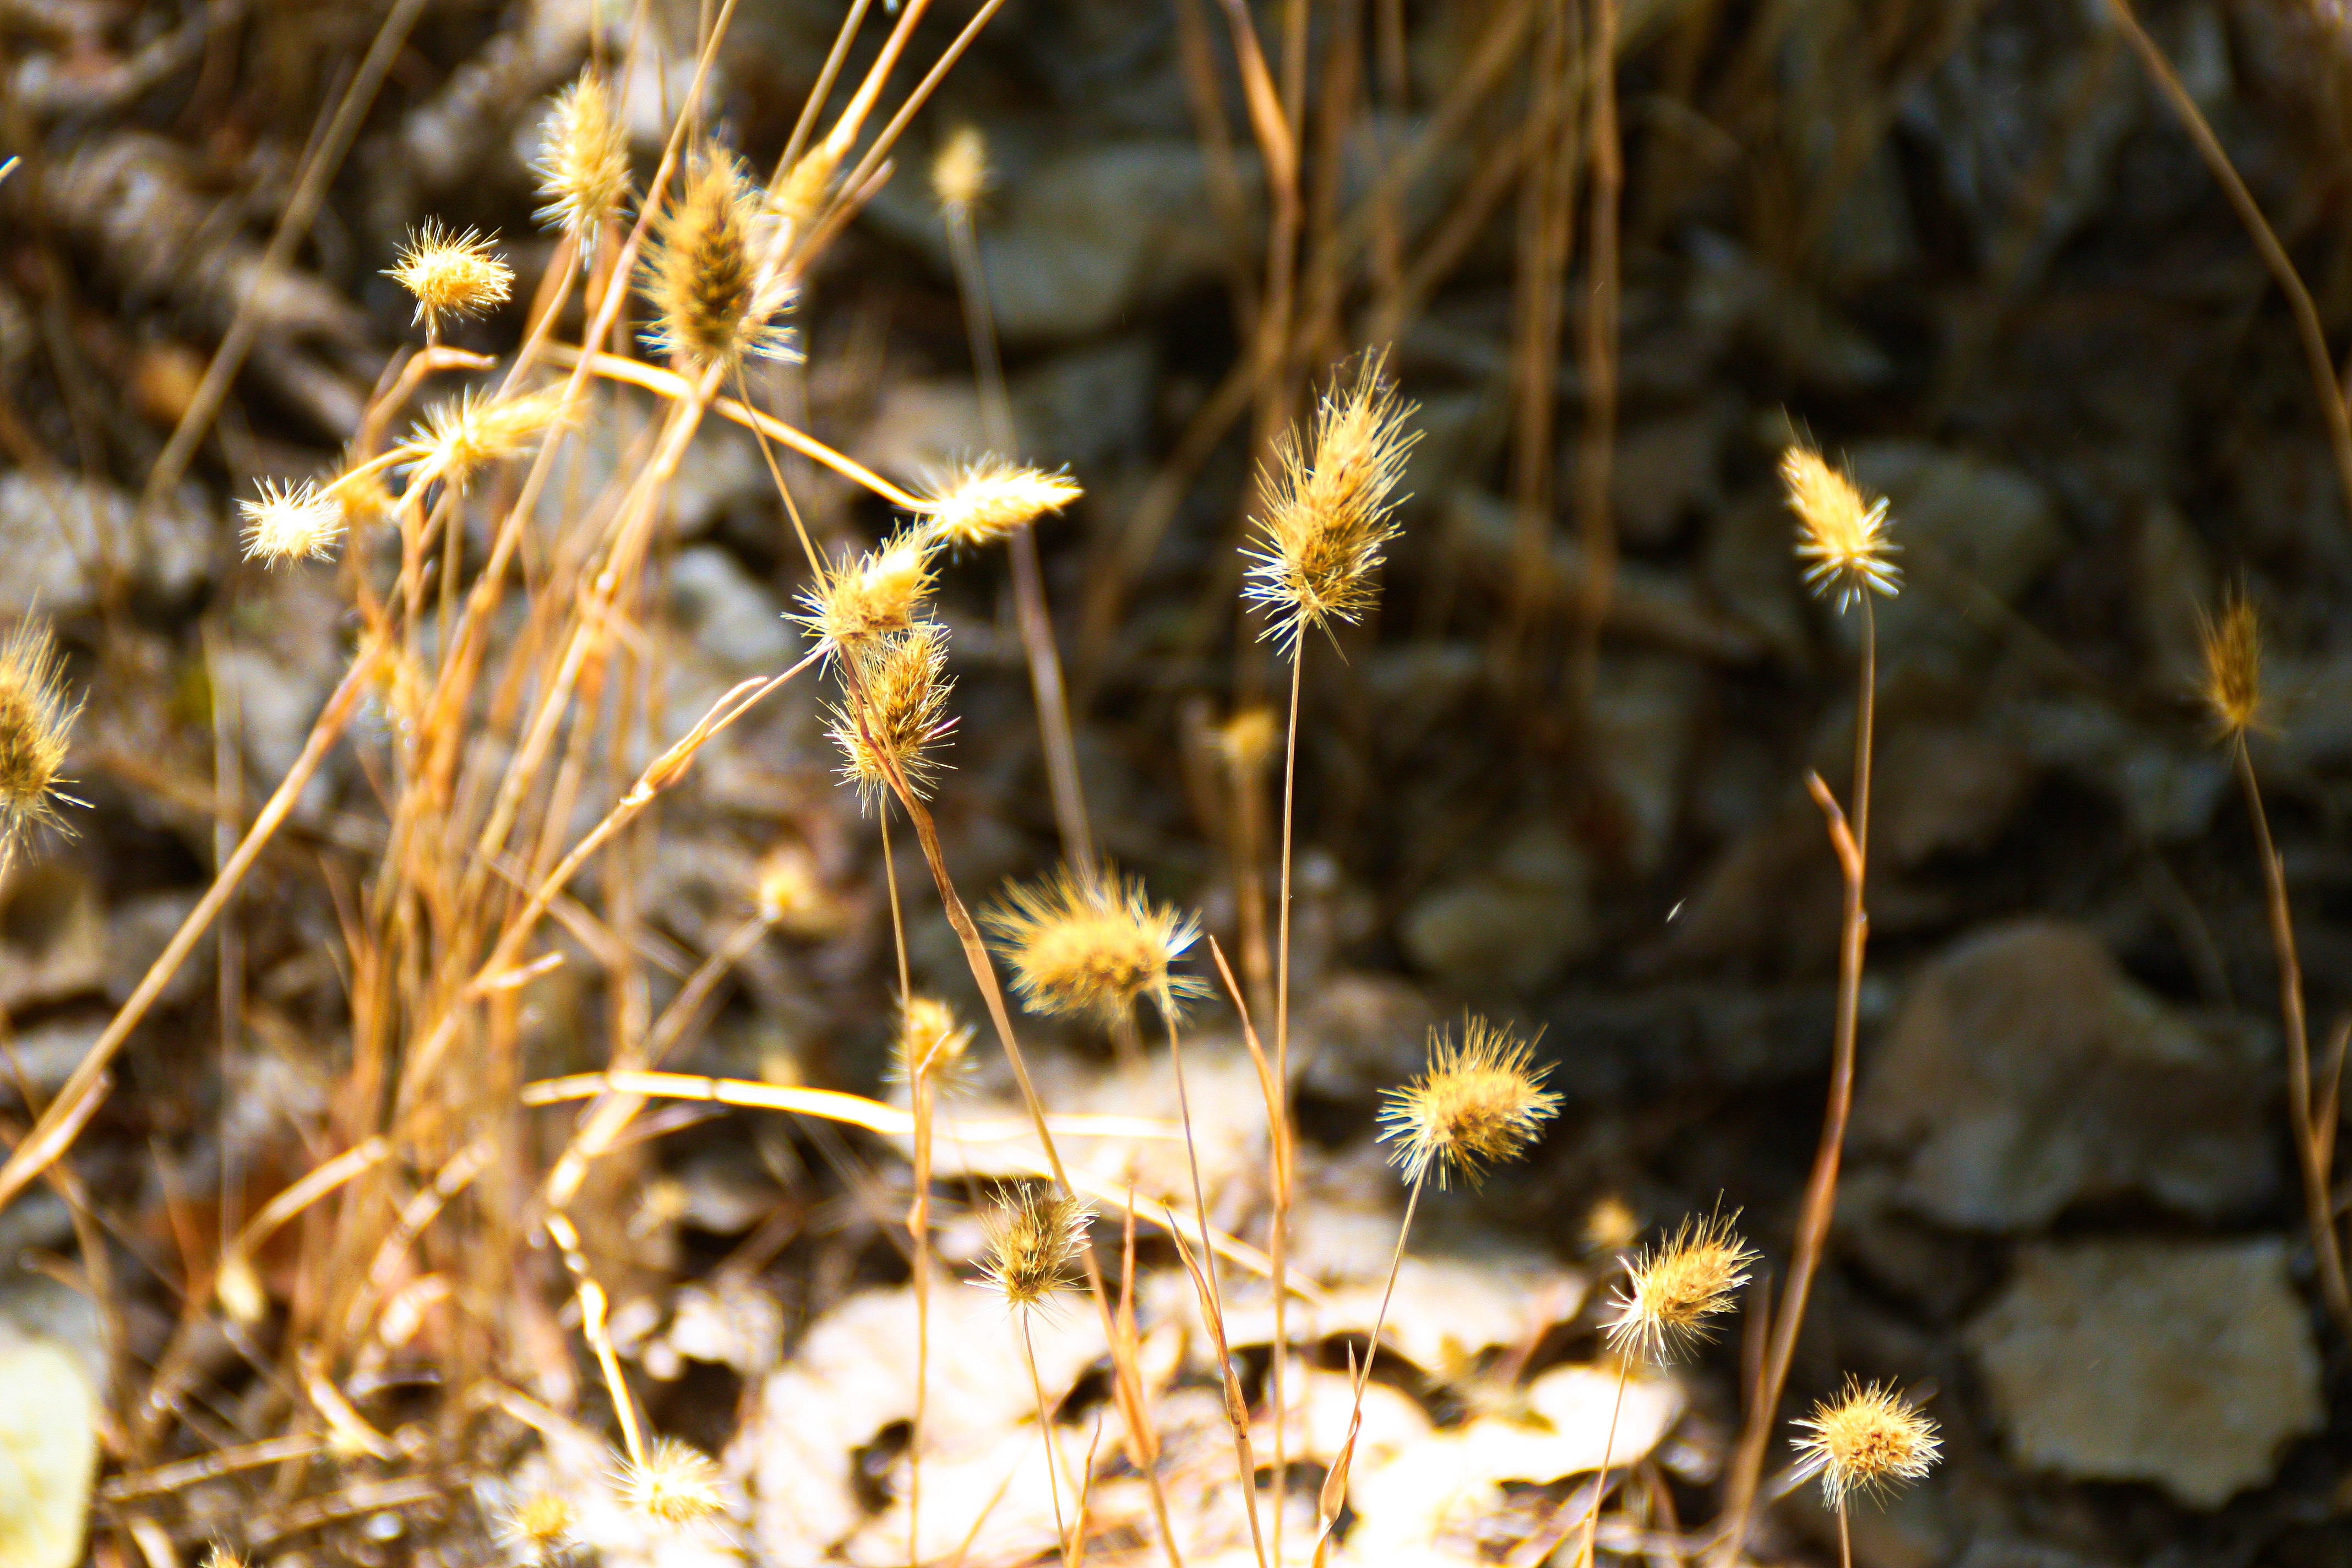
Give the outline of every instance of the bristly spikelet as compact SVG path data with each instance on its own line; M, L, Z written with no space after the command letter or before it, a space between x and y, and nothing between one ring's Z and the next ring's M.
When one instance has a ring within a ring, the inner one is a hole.
M210 1543L203 1562L203 1568L245 1568L244 1558L216 1541ZM5 173L5 169L0 169L0 173Z
M56 793L68 751L69 731L80 704L68 702L62 684L63 661L46 623L26 618L0 645L0 868L7 864L26 830L37 823L60 826L52 801L82 804Z
M1864 1386L1850 1374L1838 1397L1817 1405L1811 1416L1796 1423L1811 1434L1798 1440L1801 1475L1820 1477L1827 1504L1841 1510L1854 1493L1883 1494L1926 1475L1939 1458L1940 1441L1936 1425L1902 1394L1875 1381Z
M549 1568L562 1562L574 1546L578 1510L569 1500L555 1492L540 1490L530 1493L499 1520L496 1533L510 1560L525 1568Z
M1617 1313L1606 1331L1619 1354L1638 1354L1661 1363L1712 1335L1712 1319L1734 1308L1738 1289L1747 1282L1757 1256L1733 1229L1737 1212L1685 1221L1666 1242L1636 1257L1628 1267L1628 1279L1612 1301Z
M891 1079L910 1084L924 1080L948 1090L959 1087L971 1069L967 1051L974 1035L971 1026L960 1024L949 1004L935 998L912 994L899 1008L897 1032L892 1045Z
M676 196L656 220L654 242L640 273L639 286L652 308L654 320L646 341L656 351L701 367L736 365L746 355L787 359L793 353L790 331L773 321L791 303L789 289L759 279L761 200L738 159L720 148L706 147L696 152Z
M330 560L344 527L344 507L331 491L320 491L313 481L307 479L289 487L267 479L258 484L259 498L236 503L247 522L243 533L246 559L261 559L268 566L306 558Z
M857 560L821 570L816 582L800 595L805 612L791 617L828 651L862 655L875 647L882 637L911 630L919 622L922 605L935 584L934 540L921 528L906 529Z
M1587 1256L1613 1259L1632 1248L1638 1239L1642 1225L1631 1208L1618 1195L1607 1194L1596 1201L1588 1212L1583 1226L1582 1244Z
M2231 589L2224 594L2218 614L2210 616L2200 611L2200 629L2205 669L2200 691L2223 739L2236 739L2262 728L2261 636L2256 609L2242 589Z
M480 469L495 461L518 454L561 422L564 406L562 388L552 388L520 396L493 396L469 390L455 400L434 405L402 447L411 484L426 484L438 479L462 493Z
M1063 474L1052 474L988 456L971 463L936 488L925 526L941 543L953 547L977 547L1002 539L1048 513L1059 512L1084 493L1078 485Z
M631 1509L670 1527L689 1525L719 1514L724 1507L719 1471L712 1460L694 1447L677 1439L665 1437L657 1441L641 1462L627 1462L617 1478L623 1500Z
M1364 357L1351 384L1328 390L1319 405L1310 445L1293 429L1277 447L1275 470L1264 478L1266 510L1256 521L1256 548L1244 551L1250 561L1244 596L1272 617L1264 636L1276 637L1295 655L1303 631L1358 621L1377 597L1373 580L1387 543L1398 534L1393 513L1403 499L1394 493L1417 434L1404 428L1412 408L1401 403L1385 373L1385 354L1376 352Z
M596 75L587 72L556 96L542 124L541 153L533 164L546 205L535 215L541 222L556 226L573 237L583 265L590 260L602 228L620 213L632 192L625 132L614 112L609 92Z
M951 214L968 214L985 195L992 182L984 137L977 127L968 122L957 126L940 145L931 166L931 181L934 194L941 207Z
M945 677L947 632L936 623L919 622L908 630L886 636L858 659L858 697L845 704L828 705L829 732L844 753L843 777L856 786L865 804L877 805L890 794L894 771L919 797L927 798L940 764L929 749L952 731L955 721L944 711L953 682Z
M830 142L821 142L803 156L770 193L769 210L786 226L793 237L805 237L824 207L839 162L839 153Z
M1171 1017L1185 999L1208 994L1206 984L1197 977L1171 973L1171 966L1197 939L1197 922L1169 906L1152 906L1141 883L1107 871L1086 873L1065 868L1045 881L1029 886L1009 883L1005 901L984 916L1013 971L1015 989L1033 1012L1089 1016L1108 1024L1125 1018L1135 1001L1147 996Z
M1216 748L1228 767L1244 774L1254 773L1270 760L1279 735L1273 709L1260 705L1239 710L1213 732Z
M1076 1287L1080 1279L1079 1261L1092 1215L1077 1198L1063 1189L1031 1187L1001 1191L983 1222L988 1247L978 1283L999 1293L1011 1308L1023 1309L1049 1307L1055 1295Z
M762 857L756 867L753 889L756 910L762 921L792 935L814 942L836 934L844 923L845 910L827 885L813 854L802 844L785 839Z
M1545 1121L1556 1113L1561 1098L1540 1088L1549 1068L1531 1066L1532 1047L1480 1017L1470 1016L1457 1045L1444 1030L1432 1030L1427 1069L1404 1088L1383 1091L1381 1140L1397 1140L1391 1157L1415 1184L1434 1166L1443 1189L1451 1173L1477 1184L1488 1165L1517 1158L1538 1137Z
M1796 553L1807 563L1803 578L1816 595L1835 589L1839 609L1848 608L1867 591L1893 597L1899 590L1902 573L1888 558L1901 548L1887 537L1887 500L1883 497L1868 503L1848 477L1833 468L1814 449L1800 445L1786 448L1780 466L1789 506L1800 520Z
M428 220L401 253L397 266L385 271L417 300L416 321L425 323L428 338L437 340L442 319L475 316L508 300L514 274L490 249L491 240L471 227L458 234L446 229L436 220Z

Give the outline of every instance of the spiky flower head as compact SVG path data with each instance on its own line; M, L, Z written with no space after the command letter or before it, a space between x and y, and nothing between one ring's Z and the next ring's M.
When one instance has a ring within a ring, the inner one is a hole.
M509 299L514 274L491 250L492 240L472 228L454 233L436 220L427 220L401 252L397 266L385 271L417 300L415 320L425 323L429 340L437 341L442 320L477 316Z
M1805 562L1804 579L1816 595L1835 589L1839 609L1849 608L1866 590L1891 597L1900 590L1901 572L1888 558L1900 550L1887 536L1887 500L1883 497L1867 503L1853 481L1810 447L1794 444L1784 451L1780 466L1789 507L1800 520L1796 553Z
M719 1515L725 1507L718 1465L698 1449L677 1439L666 1437L658 1440L641 1460L625 1462L617 1479L622 1498L627 1507L659 1522L675 1527L692 1524Z
M1387 543L1399 533L1393 515L1403 498L1395 494L1406 457L1419 435L1405 428L1412 406L1401 404L1385 371L1385 355L1376 352L1362 359L1352 380L1328 389L1320 402L1310 439L1287 431L1277 447L1275 469L1265 478L1265 512L1255 521L1255 547L1244 551L1250 562L1244 596L1272 617L1264 636L1277 637L1294 656L1303 631L1358 621L1377 597L1374 579Z
M1612 1194L1599 1198L1588 1212L1583 1229L1583 1247L1588 1255L1598 1258L1615 1258L1634 1247L1642 1227L1636 1215L1622 1198Z
M826 883L814 856L803 845L788 839L776 845L757 864L754 884L754 900L758 914L767 923L806 940L819 940L835 933L842 926L845 911Z
M26 618L0 645L0 868L6 865L26 830L37 824L59 825L53 801L80 804L57 792L68 751L69 731L81 705L68 701L63 686L63 662L47 623Z
M984 916L1013 971L1015 988L1031 1010L1044 1014L1087 1016L1109 1025L1126 1017L1135 1000L1149 996L1167 1016L1176 1014L1183 1000L1207 994L1207 984L1197 977L1172 973L1171 966L1197 939L1197 923L1171 906L1153 906L1140 881L1106 871L1075 871L1066 867L1034 885L1008 884L1005 901Z
M934 540L921 528L901 530L877 549L829 568L820 568L814 584L800 595L805 612L791 617L828 651L861 655L875 648L883 637L912 630L919 620L922 605L935 585Z
M2261 634L2256 610L2242 588L2225 592L2217 615L2199 615L2204 668L2200 693L2224 739L2234 740L2262 728Z
M906 1083L928 1082L949 1089L957 1086L969 1069L967 1052L973 1037L971 1026L961 1025L947 1002L922 995L909 995L900 1006L892 1052L891 1078Z
M309 479L290 486L265 479L259 483L257 500L241 500L237 504L247 522L243 533L246 559L260 558L268 566L302 559L331 559L344 525L344 507L331 491L322 491Z
M1542 1126L1557 1111L1561 1098L1540 1088L1549 1068L1532 1066L1532 1047L1511 1032L1474 1016L1467 1018L1458 1044L1446 1030L1432 1029L1427 1069L1403 1088L1383 1091L1381 1139L1397 1141L1391 1156L1416 1184L1434 1166L1443 1189L1450 1174L1460 1174L1475 1186L1489 1165L1517 1158L1539 1135Z
M1628 1268L1628 1278L1612 1301L1617 1313L1606 1331L1619 1354L1637 1354L1660 1363L1712 1336L1712 1320L1734 1308L1738 1291L1747 1281L1757 1256L1733 1228L1737 1212L1728 1215L1715 1214L1704 1219L1687 1218L1666 1242L1636 1257Z
M878 805L891 792L894 774L919 797L927 797L940 765L930 748L950 732L956 721L944 710L953 682L945 676L947 630L934 622L918 622L907 630L881 637L858 660L856 691L845 703L828 706L829 732L844 754L843 777L856 786L865 804Z
M791 303L791 290L778 279L762 280L760 270L762 216L760 195L739 160L721 148L708 145L695 152L675 197L656 221L654 241L639 274L639 287L652 308L653 321L646 341L655 350L699 367L737 365L744 356L790 358L793 353L790 331L774 321Z
M245 1568L244 1559L237 1553L215 1540L209 1544L203 1563L203 1568ZM0 167L0 174L5 174L5 167Z
M558 1493L541 1489L527 1495L498 1522L497 1536L511 1559L525 1568L546 1568L563 1560L574 1545L579 1511L571 1500Z
M590 259L602 229L621 212L630 195L632 184L625 130L615 114L609 91L593 72L586 72L556 96L542 123L541 151L533 164L546 205L535 215L541 222L556 226L573 237L583 265Z
M985 138L976 126L968 122L958 125L940 145L931 166L932 188L940 206L952 215L968 214L988 191L991 182Z
M1031 1186L1001 1190L983 1221L987 1245L979 1284L997 1291L1013 1309L1050 1307L1054 1297L1079 1284L1081 1249L1085 1247L1092 1214L1080 1200L1065 1189Z
M402 448L410 482L420 485L438 480L463 493L479 470L493 462L519 454L562 421L564 410L562 389L550 388L522 395L499 396L469 389L455 399L432 406Z
M1926 1475L1939 1458L1940 1442L1937 1426L1906 1397L1877 1381L1864 1385L1850 1374L1837 1398L1817 1404L1811 1415L1796 1423L1811 1434L1798 1440L1801 1475L1820 1477L1827 1504L1841 1511L1855 1492L1881 1495Z
M1046 514L1059 511L1081 496L1081 488L1064 474L1050 474L992 456L972 461L937 488L925 526L941 543L955 547L975 547L999 541Z

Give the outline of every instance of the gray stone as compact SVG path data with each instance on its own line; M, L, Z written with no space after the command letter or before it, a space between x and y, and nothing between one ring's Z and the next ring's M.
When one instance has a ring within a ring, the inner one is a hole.
M2033 779L2032 761L2019 749L1972 723L1925 721L1891 726L1882 742L1875 765L1876 781L1873 848L1885 851L1893 865L1911 868L1941 852L1975 852L1986 848L2011 819Z
M137 530L135 497L61 471L37 475L21 470L0 475L0 547L10 565L0 585L0 613L13 617L29 613L68 614L91 607L110 571L143 588L174 599L188 594L209 572L215 542L213 523L194 489L164 500Z
M1867 1058L1854 1127L1860 1147L1883 1152L1898 1172L1898 1202L1913 1212L1955 1228L2003 1232L2034 1228L2083 1201L2140 1194L2184 1214L2211 1219L2263 1200L2278 1179L2267 1110L2271 1075L2266 1057L2245 1034L2196 1026L2126 977L2095 936L2081 929L2032 918L1976 932L1928 965L1912 981L1888 1039Z
M2267 1237L2213 1244L2111 1241L2027 1247L2010 1288L1966 1331L2015 1456L2024 1463L2080 1479L2155 1481L2189 1506L2210 1509L2272 1479L2287 1443L2321 1428L2320 1368L2305 1307L2288 1284L2285 1242Z
M669 586L672 615L702 654L722 668L741 675L780 671L797 656L798 640L776 600L723 549L699 545L681 552L671 567Z
M1906 441L1886 441L1855 447L1850 455L1852 472L1865 490L1888 498L1892 533L1906 580L1899 596L1877 601L1876 616L1883 658L1952 662L1984 644L1997 612L1986 597L2011 606L2057 556L2065 544L2053 505L2039 482L2021 472L1968 454ZM1859 616L1841 616L1840 625L1851 636Z
M1542 983L1572 958L1589 951L1597 938L1590 900L1590 867L1581 850L1557 829L1538 826L1511 842L1488 869L1423 894L1404 913L1398 936L1415 964L1453 984L1471 987L1498 985L1522 991Z

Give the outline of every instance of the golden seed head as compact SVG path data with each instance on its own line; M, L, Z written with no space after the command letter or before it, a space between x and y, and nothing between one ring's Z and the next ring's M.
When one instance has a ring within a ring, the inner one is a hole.
M562 422L564 411L562 389L550 388L535 393L506 398L471 391L431 407L403 447L411 483L426 484L437 479L463 493L478 472L489 464L518 454Z
M58 824L52 800L69 798L56 794L67 754L70 729L80 704L68 702L63 686L63 662L47 623L26 618L0 645L0 866L5 866L24 833L34 824Z
M1887 500L1883 497L1867 503L1852 480L1811 448L1799 445L1785 449L1780 465L1789 506L1800 520L1796 553L1806 562L1804 579L1816 595L1835 588L1839 608L1848 608L1866 591L1892 597L1900 590L1901 572L1888 558L1900 550L1887 536Z
M1399 534L1393 513L1403 498L1395 494L1407 455L1419 436L1404 427L1412 407L1401 404L1386 373L1383 353L1366 355L1351 383L1328 390L1320 403L1310 443L1293 429L1278 444L1276 469L1263 479L1266 512L1255 521L1257 548L1244 551L1250 561L1244 596L1273 617L1264 636L1278 637L1295 656L1300 636L1309 626L1328 630L1333 620L1355 624L1377 598L1373 580L1387 543Z
M983 1222L987 1244L980 1284L997 1292L1015 1309L1050 1306L1053 1297L1079 1284L1080 1252L1086 1244L1092 1214L1076 1196L1060 1188L1027 1187L1002 1190Z
M792 617L828 650L861 654L875 647L879 638L912 630L919 623L923 602L935 586L934 542L924 530L904 529L876 550L820 573L814 584L800 595L806 612Z
M1588 1256L1613 1258L1629 1250L1635 1245L1642 1228L1638 1218L1619 1195L1608 1194L1596 1201L1586 1216L1583 1232L1583 1246Z
M1197 939L1197 923L1171 906L1152 906L1140 881L1106 871L1087 873L1064 868L1044 882L1028 886L1009 883L1005 901L984 916L1013 971L1015 988L1032 1012L1090 1016L1108 1024L1125 1017L1137 998L1149 996L1165 1014L1174 1015L1183 1000L1208 993L1200 978L1171 973L1171 966Z
M792 303L789 287L760 279L761 198L740 162L723 149L706 147L696 152L676 195L656 222L654 240L639 276L639 287L652 308L653 322L646 341L656 351L698 366L735 365L746 355L786 359L793 355L791 332L773 320Z
M966 122L956 127L940 147L931 168L932 188L941 207L953 214L969 213L985 195L992 182L984 136L976 126Z
M237 502L246 522L243 533L246 559L260 558L269 566L302 559L331 559L344 525L344 505L331 490L322 491L308 479L289 487L266 479L258 486L258 499Z
M529 1494L500 1521L497 1534L513 1559L528 1568L541 1568L561 1562L572 1547L578 1518L577 1507L561 1494L542 1489Z
M805 235L824 207L839 162L839 153L829 142L820 142L800 159L770 195L770 210L789 226L794 236Z
M1213 733L1218 752L1228 766L1238 773L1252 774L1264 767L1274 752L1278 735L1276 714L1270 707L1256 706L1238 711Z
M795 841L786 840L776 845L758 862L754 882L754 903L761 919L793 935L815 941L835 933L842 924L842 910L808 847Z
M1825 1500L1832 1508L1842 1510L1855 1492L1883 1494L1927 1474L1938 1458L1940 1445L1937 1426L1903 1395L1876 1381L1865 1385L1850 1375L1837 1398L1817 1404L1811 1416L1796 1423L1811 1434L1797 1441L1802 1474L1821 1476Z
M677 1439L666 1437L657 1441L641 1462L627 1461L617 1478L625 1505L664 1524L681 1527L718 1516L724 1509L720 1474L715 1463L698 1449Z
M625 132L614 112L608 89L593 73L587 72L556 96L542 124L541 153L533 165L546 205L535 215L541 221L559 227L574 237L582 263L589 261L603 227L619 214L631 195L632 183Z
M919 622L906 631L881 637L857 658L857 693L845 703L828 706L829 731L844 754L843 777L856 786L865 804L878 805L889 795L894 772L918 797L927 798L940 764L929 749L951 731L956 721L944 710L953 682L945 677L947 629L933 622Z
M2225 593L2218 615L2199 615L2205 671L2200 691L2223 738L2235 739L2262 727L2261 637L2256 610L2242 588Z
M1660 1363L1712 1335L1710 1320L1734 1308L1738 1289L1747 1282L1757 1256L1733 1229L1737 1213L1730 1215L1716 1215L1702 1220L1687 1219L1664 1244L1639 1254L1628 1267L1628 1279L1613 1300L1618 1313L1606 1331L1619 1354L1638 1354Z
M417 300L416 320L426 324L428 335L437 336L441 319L478 315L509 299L514 274L491 250L492 240L471 228L454 234L436 220L429 220L413 234L396 266L385 271Z
M1060 511L1084 493L1067 476L1019 466L1000 458L987 457L970 464L936 489L925 526L942 543L956 547L977 547L1003 539L1045 514Z
M1445 1030L1432 1030L1428 1068L1404 1088L1384 1091L1381 1138L1397 1140L1391 1157L1415 1184L1434 1165L1443 1189L1450 1172L1477 1184L1488 1165L1517 1158L1536 1141L1544 1123L1557 1112L1561 1098L1540 1088L1549 1068L1531 1066L1532 1047L1517 1039L1508 1027L1498 1028L1475 1016L1468 1018L1458 1045Z
M966 1054L974 1034L971 1027L960 1024L949 1004L935 998L911 994L900 1007L897 1034L893 1046L891 1076L895 1080L910 1083L925 1080L944 1088L955 1088L971 1068Z
M208 1545L203 1563L203 1568L245 1568L244 1558L216 1541Z

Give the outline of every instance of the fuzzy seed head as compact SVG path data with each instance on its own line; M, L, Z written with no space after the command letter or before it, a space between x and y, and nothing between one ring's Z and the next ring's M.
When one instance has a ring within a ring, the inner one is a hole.
M1620 1354L1635 1354L1661 1363L1713 1335L1712 1320L1734 1308L1738 1291L1748 1280L1757 1256L1733 1229L1736 1214L1685 1221L1664 1244L1638 1255L1628 1267L1628 1279L1613 1300L1617 1314L1607 1329L1610 1341Z
M735 156L715 146L698 150L675 197L655 223L655 237L638 280L655 318L646 341L655 350L696 366L737 365L744 356L788 358L793 356L790 331L773 320L791 304L790 289L774 281L762 285L759 273L762 217L760 195Z
M969 465L937 489L926 526L941 543L958 548L981 546L1006 537L1045 514L1058 512L1084 493L1066 474L1049 474L989 456Z
M626 1462L617 1479L625 1505L659 1522L675 1527L693 1524L719 1515L724 1508L720 1474L715 1463L698 1449L676 1438L661 1438L640 1462Z
M464 493L478 472L491 463L520 453L563 420L563 398L561 387L505 398L468 391L454 401L446 401L432 407L404 446L406 470L413 484L426 484L437 479Z
M820 142L799 160L770 195L770 209L797 237L808 233L826 203L840 156L830 142Z
M1874 1381L1865 1385L1850 1376L1837 1398L1817 1404L1811 1416L1796 1423L1810 1434L1797 1442L1802 1474L1820 1477L1827 1504L1840 1510L1855 1493L1882 1495L1926 1475L1939 1458L1940 1443L1937 1425L1895 1390Z
M951 731L956 721L944 710L953 682L945 676L947 630L934 622L919 622L906 631L881 637L857 659L857 694L847 702L829 706L830 733L844 754L843 778L857 787L863 803L877 806L890 794L894 772L918 797L927 798L940 765L929 749Z
M552 1491L540 1490L527 1495L500 1522L497 1534L511 1558L525 1568L542 1568L562 1561L573 1545L579 1510L568 1499Z
M892 1079L908 1083L927 1082L944 1088L956 1088L970 1070L967 1051L974 1037L971 1027L960 1024L949 1004L932 997L911 995L901 1005L892 1055Z
M911 631L919 621L923 602L935 587L934 542L922 529L904 529L874 552L820 572L816 583L800 596L806 611L792 618L830 652L863 655L875 648L881 638Z
M1834 590L1841 611L1851 606L1866 591L1892 597L1900 590L1901 572L1888 558L1901 548L1887 537L1887 501L1884 497L1867 503L1852 480L1809 447L1792 446L1784 451L1780 466L1789 506L1800 521L1796 552L1806 563L1804 580L1816 595Z
M987 1245L979 1284L997 1291L1013 1309L1048 1308L1056 1295L1078 1285L1080 1252L1086 1244L1092 1214L1076 1196L1059 1188L1026 1187L1002 1191L983 1221Z
M2217 615L2199 616L2204 667L2201 694L2222 738L2234 740L2261 728L2261 635L2255 608L2242 589L2226 592Z
M58 825L53 801L66 798L57 793L79 702L68 702L62 681L63 663L47 623L26 619L0 646L0 866L5 866L26 830L37 824Z
M1539 1087L1549 1068L1531 1066L1532 1047L1517 1039L1508 1026L1499 1028L1475 1016L1468 1018L1458 1045L1446 1031L1432 1030L1428 1068L1404 1088L1384 1091L1381 1139L1397 1141L1391 1156L1415 1184L1434 1166L1443 1189L1450 1173L1462 1175L1475 1186L1492 1164L1517 1158L1534 1142L1560 1103L1560 1097Z
M415 320L426 325L428 336L437 338L441 321L478 315L507 300L511 289L513 271L490 250L492 240L470 227L459 234L446 229L436 220L429 220L411 237L395 267L386 271L418 301Z
M1270 760L1279 735L1274 710L1259 705L1237 712L1213 733L1217 750L1228 767L1244 777L1255 774Z
M805 940L821 940L838 931L844 914L808 848L788 839L777 845L760 859L755 874L754 897L758 915L769 924Z
M237 502L247 524L243 531L246 559L260 558L268 567L303 559L331 560L344 526L344 507L331 491L320 491L314 482L307 479L290 487L266 479L259 483L257 499Z
M1387 543L1399 534L1393 513L1404 498L1395 494L1408 453L1419 436L1404 426L1413 409L1401 403L1385 372L1385 356L1376 352L1363 359L1352 382L1331 388L1321 400L1310 439L1289 431L1277 447L1276 470L1265 477L1265 512L1258 518L1244 596L1272 617L1264 636L1276 637L1295 657L1302 633L1310 627L1328 630L1334 621L1355 624L1377 599L1374 579Z
M1642 1227L1636 1215L1620 1197L1611 1194L1597 1200L1586 1216L1583 1234L1584 1249L1589 1256L1612 1258L1631 1249L1636 1243Z
M1081 873L1065 868L1045 881L1029 886L1009 884L1005 901L984 916L1013 970L1015 988L1030 1009L1042 1014L1087 1016L1110 1025L1125 1017L1137 999L1148 996L1168 1016L1178 1012L1183 1000L1207 994L1200 978L1171 973L1171 966L1198 937L1197 922L1169 906L1152 906L1140 882L1108 872Z
M986 194L992 181L984 136L976 126L967 122L955 128L938 150L931 169L932 189L941 207L951 214L968 214Z
M587 72L556 96L542 124L541 153L533 165L545 203L535 216L573 237L583 265L590 259L602 229L621 212L630 195L632 185L625 132L614 112L610 95L601 79Z
M216 1541L208 1545L203 1563L203 1568L245 1568L244 1558Z

